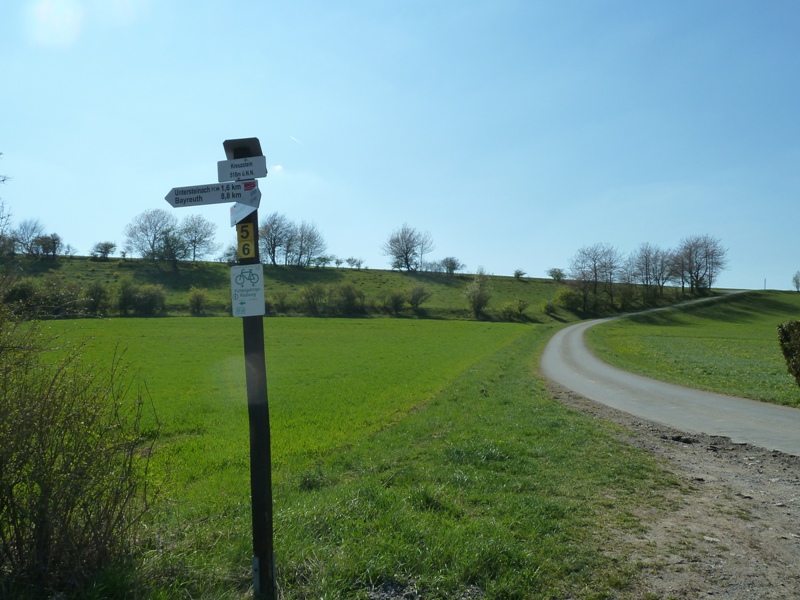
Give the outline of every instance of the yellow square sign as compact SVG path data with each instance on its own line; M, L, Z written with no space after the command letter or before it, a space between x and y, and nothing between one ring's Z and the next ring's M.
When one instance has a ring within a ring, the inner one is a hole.
M240 223L236 225L237 230L238 250L238 259L244 259L255 257L255 246L254 223Z

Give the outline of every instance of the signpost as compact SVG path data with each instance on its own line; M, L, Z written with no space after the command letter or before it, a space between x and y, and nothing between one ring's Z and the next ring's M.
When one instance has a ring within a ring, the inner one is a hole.
M237 254L239 265L231 267L232 315L242 317L246 382L250 436L250 463L253 551L252 567L255 597L270 600L277 599L274 557L270 434L263 322L265 309L263 267L260 262L258 246L258 208L262 197L255 178L267 176L266 161L257 138L225 140L223 144L228 161L218 161L218 175L220 183L174 188L164 197L171 206L180 207L233 202L231 209L231 225L237 228Z
M239 159L235 159L218 162L218 181L221 182L247 180L266 177L267 173L266 158L263 156L258 156Z
M237 182L204 184L174 188L165 196L165 200L173 207L197 206L211 204L235 202L257 207L261 197L261 193L256 180Z

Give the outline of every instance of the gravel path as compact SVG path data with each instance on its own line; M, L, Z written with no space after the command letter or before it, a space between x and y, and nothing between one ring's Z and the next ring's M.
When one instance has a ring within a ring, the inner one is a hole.
M676 490L664 509L639 514L645 531L622 534L609 551L623 559L635 561L642 566L640 579L632 591L620 593L619 598L640 599L669 598L685 599L712 598L739 600L800 599L800 457L747 444L735 443L728 438L701 434L691 434L620 411L578 395L554 384L551 389L554 396L570 407L623 426L625 442L644 449L663 460L666 467L683 479L690 491L687 495Z

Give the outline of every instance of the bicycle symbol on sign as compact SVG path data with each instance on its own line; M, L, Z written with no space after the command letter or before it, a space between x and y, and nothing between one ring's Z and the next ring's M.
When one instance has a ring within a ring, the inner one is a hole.
M249 281L253 287L258 283L259 279L258 275L254 273L252 269L244 269L235 277L235 281L237 285L244 285L245 281Z

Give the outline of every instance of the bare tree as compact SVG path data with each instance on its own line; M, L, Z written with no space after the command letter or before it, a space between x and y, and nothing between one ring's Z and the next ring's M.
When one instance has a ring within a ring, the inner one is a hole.
M361 269L364 263L364 259L355 257L348 257L345 261L349 267L359 270Z
M442 259L441 263L444 270L448 275L452 275L457 272L465 268L465 265L461 261L454 257L450 256Z
M99 242L95 244L91 252L91 256L97 259L102 260L107 260L111 254L113 254L116 249L116 243L107 241L105 242Z
M631 279L639 284L643 287L645 295L649 295L651 290L652 280L652 264L656 248L649 243L646 242L641 244L637 250L629 256L627 263L627 269Z
M37 239L45 236L45 231L43 226L38 219L27 219L19 223L13 234L14 240L19 251L32 256L37 254Z
M405 223L403 226L392 233L382 247L383 254L390 257L392 268L413 271L418 270L423 261L423 256L431 252L434 248L433 241L429 233L422 233Z
M157 243L155 254L155 259L171 262L173 270L177 270L179 261L186 260L190 257L191 251L186 239L179 228L175 227L170 227L162 233Z
M33 245L34 253L38 256L48 256L55 258L63 246L63 243L60 236L55 233L39 236L33 240Z
M705 235L703 246L704 258L706 265L708 280L708 287L711 288L721 271L725 270L728 265L727 249L722 244L720 240L712 236Z
M236 264L238 260L238 248L237 244L230 244L224 248L222 254L216 259L221 262L225 262L230 265Z
M5 183L9 178L7 175L0 174L0 183ZM4 153L0 153L0 157L2 157L2 154Z
M674 277L673 268L674 259L672 253L655 245L645 242L630 256L630 268L634 278L643 288L645 297L654 295L663 296L664 286Z
M7 256L15 254L15 241L11 231L10 230L11 214L6 209L4 203L0 200L0 256Z
M291 265L306 267L311 265L315 259L324 253L326 249L326 244L322 235L319 231L315 224L304 221L299 225L295 227L290 238L290 243L287 248L286 263Z
M797 271L794 275L792 279L792 283L796 291L800 292L800 271Z
M5 255L14 253L14 244L11 234L10 236L11 218L12 216L10 212L6 207L4 202L0 199L0 254ZM0 174L0 184L4 183L9 179L8 176ZM0 157L2 157L2 153L0 153Z
M476 274L474 279L464 290L464 296L473 315L476 319L480 317L488 305L491 298L491 288L488 276L481 266Z
M583 299L583 311L589 311L589 300L592 299L593 308L597 310L601 292L605 293L612 304L614 300L613 284L615 283L618 272L622 265L622 258L618 250L606 244L598 243L591 246L585 246L581 248L571 262L570 271L570 276Z
M267 257L272 265L277 265L278 258L281 253L285 253L286 248L294 226L286 216L274 211L264 220L259 228L259 249L262 257L262 261L266 263Z
M126 240L126 251L138 253L141 257L154 260L158 258L167 233L172 232L177 228L177 219L172 213L162 209L151 209L136 216L132 222L127 225L125 230Z
M201 260L207 256L215 252L219 247L215 240L217 230L217 226L199 214L194 214L186 216L181 223L179 233L188 249L188 256L193 262L199 259Z
M651 283L657 288L659 296L663 296L664 292L664 286L674 278L672 267L674 260L673 251L657 248L655 249L651 263Z
M681 280L682 288L688 283L692 294L711 288L719 273L727 267L727 251L718 239L709 235L694 235L682 239L679 247L675 254L673 265Z

